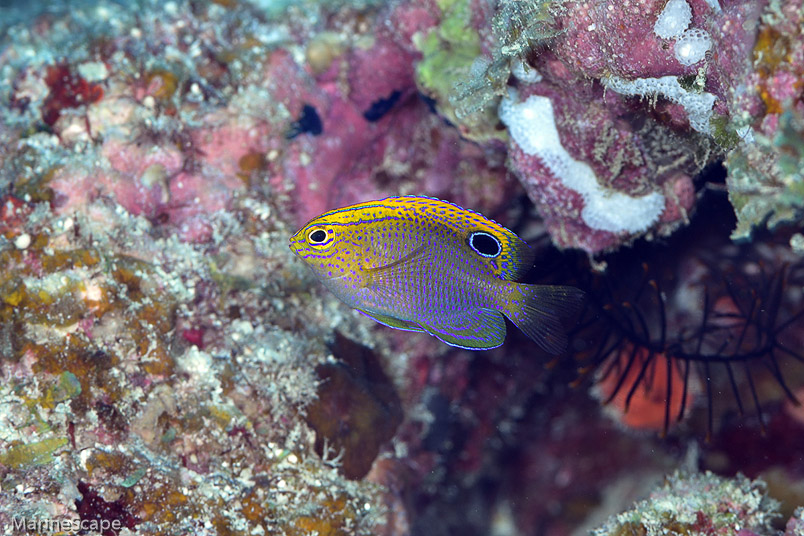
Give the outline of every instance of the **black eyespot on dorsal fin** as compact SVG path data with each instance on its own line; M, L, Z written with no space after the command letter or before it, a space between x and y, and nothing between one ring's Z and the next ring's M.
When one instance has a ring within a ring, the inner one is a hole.
M498 238L484 231L474 231L469 234L466 241L467 245L475 252L483 257L492 258L499 256L502 250L502 246Z

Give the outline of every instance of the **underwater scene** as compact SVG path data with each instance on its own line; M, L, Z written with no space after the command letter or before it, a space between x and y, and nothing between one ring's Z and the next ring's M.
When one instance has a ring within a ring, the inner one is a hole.
M0 0L0 535L567 536L804 536L804 0Z

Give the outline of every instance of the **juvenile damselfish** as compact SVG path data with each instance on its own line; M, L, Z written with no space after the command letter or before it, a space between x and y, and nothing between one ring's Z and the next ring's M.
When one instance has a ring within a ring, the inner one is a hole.
M426 197L406 196L363 203L331 211L312 220L290 239L290 247L338 298L384 325L403 330L426 332L451 345L468 349L487 349L499 346L504 342L506 330L504 315L546 351L557 354L565 350L567 339L560 320L573 313L582 302L582 291L572 287L522 284L518 282L533 265L534 254L527 244L511 231L479 214L444 201Z

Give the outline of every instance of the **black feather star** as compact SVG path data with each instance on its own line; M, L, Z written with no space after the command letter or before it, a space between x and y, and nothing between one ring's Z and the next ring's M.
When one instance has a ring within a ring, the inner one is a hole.
M750 244L735 245L729 238L731 208L722 200L708 200L701 205L693 224L665 242L641 243L603 259L608 267L603 273L590 270L585 259L552 272L571 276L558 282L576 285L587 293L588 305L571 336L570 346L580 373L577 385L588 377L594 378L594 390L603 403L622 423L631 428L656 430L665 435L682 422L689 427L705 426L707 442L711 440L718 420L733 414L755 423L764 434L766 421L765 408L783 398L798 406L802 401L797 391L804 382L804 261L791 253L785 236L762 236Z

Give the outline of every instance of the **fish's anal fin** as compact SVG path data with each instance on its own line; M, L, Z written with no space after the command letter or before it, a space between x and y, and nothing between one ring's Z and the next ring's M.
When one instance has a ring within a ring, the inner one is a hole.
M580 310L584 300L584 293L579 289L567 286L533 285L517 284L512 290L504 313L515 325L547 352L553 354L562 354L567 348L567 336L562 321L573 316Z
M506 333L506 326L502 314L494 310L482 308L476 308L459 315L453 315L449 320L436 323L421 324L426 331L440 340L452 346L473 350L491 349L503 345Z
M375 313L371 313L361 309L357 309L358 311L371 318L377 322L386 326L400 330L416 332L424 332L425 330L415 323L399 319L391 316Z

